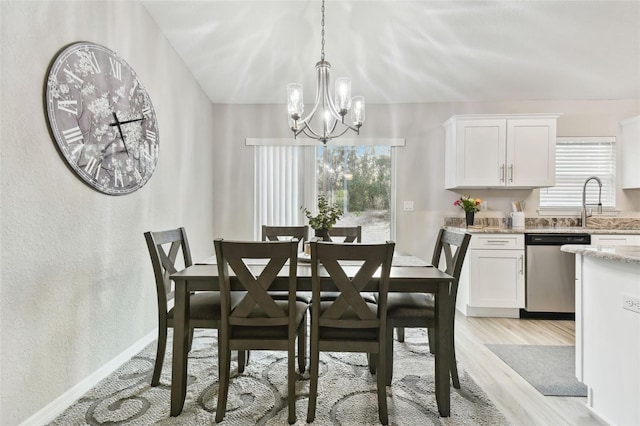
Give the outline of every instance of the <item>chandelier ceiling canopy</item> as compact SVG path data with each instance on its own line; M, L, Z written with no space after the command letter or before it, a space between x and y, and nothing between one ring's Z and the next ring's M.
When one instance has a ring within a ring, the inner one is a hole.
M323 0L321 10L322 15L321 26L321 50L320 61L316 64L317 80L316 96L313 108L303 119L304 106L302 85L298 83L287 84L287 92L289 123L295 139L300 133L304 133L307 137L318 140L325 144L330 140L341 136L350 130L357 134L365 119L365 101L363 96L357 96L351 97L351 83L350 79L343 77L336 79L335 86L335 97L332 98L330 90L330 63L325 60L324 48L325 44L325 1ZM312 126L317 126L315 131ZM314 120L317 113L318 117Z

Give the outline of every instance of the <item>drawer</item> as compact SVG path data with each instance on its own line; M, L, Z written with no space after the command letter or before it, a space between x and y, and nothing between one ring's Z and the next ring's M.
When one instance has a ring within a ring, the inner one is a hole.
M471 239L469 248L474 249L519 249L524 250L524 234L474 234Z

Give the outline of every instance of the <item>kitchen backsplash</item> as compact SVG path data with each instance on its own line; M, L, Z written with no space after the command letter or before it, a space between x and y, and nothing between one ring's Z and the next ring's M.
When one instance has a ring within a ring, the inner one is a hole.
M589 217L587 220L587 227L607 229L640 229L640 218L634 217L630 218L610 217ZM576 227L581 226L581 221L579 218L563 217L539 217L537 218L525 218L525 228L556 227ZM474 222L475 226L503 228L507 228L511 227L511 217L479 217L476 215ZM445 217L445 226L460 227L465 227L465 217Z

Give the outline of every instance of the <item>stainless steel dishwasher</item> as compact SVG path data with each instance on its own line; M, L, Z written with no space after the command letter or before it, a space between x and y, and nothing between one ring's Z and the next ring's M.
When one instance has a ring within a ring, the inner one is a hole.
M575 314L575 254L561 252L560 246L570 244L582 244L589 245L591 239L589 234L525 234L526 258L526 291L525 312L521 312L521 317L549 316L549 314Z

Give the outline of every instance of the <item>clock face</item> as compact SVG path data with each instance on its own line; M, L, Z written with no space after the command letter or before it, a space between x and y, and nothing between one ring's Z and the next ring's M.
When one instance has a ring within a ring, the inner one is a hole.
M159 135L155 113L148 94L132 68L114 52L107 48L93 43L81 42L69 46L56 56L51 66L47 80L45 98L49 126L61 153L78 176L93 188L109 195L121 195L133 192L145 185L152 175L158 159Z

